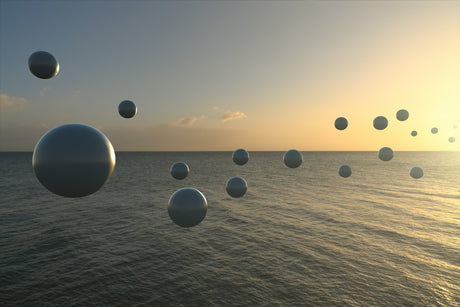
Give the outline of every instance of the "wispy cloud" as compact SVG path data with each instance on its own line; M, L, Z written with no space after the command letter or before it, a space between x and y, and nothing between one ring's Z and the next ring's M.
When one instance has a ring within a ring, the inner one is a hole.
M224 122L231 120L247 118L247 115L242 112L236 111L238 112L234 112L228 111L228 112L221 116L220 119L223 123Z
M0 108L4 110L11 111L18 111L23 109L24 107L28 102L25 98L19 97L10 96L5 93L0 92Z
M45 89L44 87L41 91L40 89L40 96L43 97L45 96L46 92L46 91L49 89L45 87Z
M185 117L178 120L172 123L175 125L178 126L190 126L192 125L199 120L205 119L207 117L205 116L201 116L199 117Z

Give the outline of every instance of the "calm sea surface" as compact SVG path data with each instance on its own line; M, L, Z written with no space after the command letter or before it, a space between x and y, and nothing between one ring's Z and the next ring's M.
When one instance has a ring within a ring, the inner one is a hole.
M53 194L40 185L31 168L31 153L0 153L0 305L67 305L247 306L264 305L275 306L334 305L369 306L419 305L460 306L460 152L396 152L393 161L381 162L375 152L304 152L304 163L297 169L288 169L282 162L282 152L250 152L250 162L242 167L232 163L231 152L173 152L168 153L117 153L117 165L109 183L95 194L79 199L68 199ZM167 213L168 198L181 187L196 187L206 196L209 206L207 216L200 225L187 229L174 225ZM249 190L243 198L233 199L225 192L225 182L234 175L247 179ZM175 161L185 161L190 167L189 177L180 181L170 177L169 167ZM341 164L349 164L354 172L350 178L341 178L337 171ZM425 174L419 181L409 177L412 166L422 167Z

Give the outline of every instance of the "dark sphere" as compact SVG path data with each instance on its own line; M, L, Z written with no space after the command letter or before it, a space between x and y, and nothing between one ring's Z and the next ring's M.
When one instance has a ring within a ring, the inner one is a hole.
M34 150L32 160L32 165L36 176L42 185L55 194L66 197L80 197L89 195L97 191L109 181L115 166L115 153L111 143L105 135L98 130L90 126L82 124L66 124L54 128L41 137Z
M233 152L232 158L235 164L239 165L243 165L247 163L249 159L249 153L244 149L238 149Z
M189 168L187 164L183 162L176 162L171 166L170 171L171 175L176 179L180 180L185 178L187 177L189 172Z
M350 177L352 173L351 167L347 165L342 165L341 167L340 165L339 171L339 175L344 178Z
M118 109L119 113L123 118L127 118L127 119L131 118L135 116L137 112L137 108L135 104L132 101L128 100L123 100L119 105Z
M336 119L334 124L336 129L341 130L347 129L348 123L347 119L343 117L340 117Z
M373 124L374 128L378 130L382 130L386 128L388 125L388 120L383 116L379 116L374 119Z
M284 153L283 160L286 166L287 166L290 168L295 168L299 167L302 163L303 162L303 158L302 154L298 151L294 149L292 149Z
M199 224L206 216L208 206L207 201L203 194L198 190L194 188L183 188L178 190L170 197L168 205L168 213L172 221L176 224L182 227L192 227Z
M44 79L49 79L56 76L59 71L59 64L55 57L51 54L47 52L43 51L36 51L29 57L28 64L29 69L33 75L39 78Z
M410 171L410 176L414 178L414 179L418 179L422 177L423 177L423 172L422 168L418 167L413 167Z
M232 177L227 181L226 186L226 190L228 194L232 197L237 198L242 197L247 191L247 187L248 189L247 183L243 178L239 177Z
M379 150L378 155L379 159L386 162L392 160L394 156L394 153L392 149L388 147L383 147Z
M402 109L397 112L396 116L399 121L403 121L407 120L409 116L409 112L407 110L403 109Z

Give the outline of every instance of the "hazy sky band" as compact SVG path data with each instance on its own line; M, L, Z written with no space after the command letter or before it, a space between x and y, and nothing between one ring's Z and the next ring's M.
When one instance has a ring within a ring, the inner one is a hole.
M397 150L460 150L459 143L448 143L448 137L455 136L460 139L454 126L460 124L460 1L436 2L421 1L392 2L224 1L163 2L131 1L60 2L46 1L2 1L0 5L0 150L32 150L41 135L59 124L78 122L96 126L109 137L116 150L232 150L243 147L249 150L376 150L385 145ZM37 49L52 52L61 64L59 74L51 80L38 80L27 69L27 58ZM124 99L135 101L139 113L130 121L118 116L117 105ZM386 115L390 123L386 130L374 131L371 121L378 115ZM334 121L339 115L347 118L350 126L342 132L334 129ZM401 107L407 109L411 115L406 122L398 122L394 116ZM440 132L434 137L429 130L436 125ZM419 132L416 138L409 136L412 129Z

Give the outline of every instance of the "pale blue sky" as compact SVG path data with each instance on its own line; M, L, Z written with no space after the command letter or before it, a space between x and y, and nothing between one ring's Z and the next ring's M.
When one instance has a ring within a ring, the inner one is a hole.
M418 105L423 114L430 114L430 106L436 103L446 108L445 112L426 125L446 122L446 127L451 127L460 120L460 108L452 110L453 100L460 104L460 93L453 85L434 86L432 92L443 93L448 97L445 102L435 101L432 94L422 103L413 92L418 83L427 91L424 76L439 72L440 80L448 79L455 83L460 77L460 61L451 63L452 71L446 71L441 58L449 60L460 54L460 2L405 1L401 2L273 1L0 1L0 94L15 105L0 109L0 150L32 150L41 135L54 126L69 122L81 122L100 128L113 142L116 150L230 150L238 146L256 150L283 150L286 146L303 150L370 149L375 145L358 145L359 133L349 137L355 147L334 143L335 129L329 129L336 117L344 115L350 118L368 115L370 123L375 115L393 116L400 106L416 114ZM27 58L36 50L45 50L55 55L61 65L59 74L51 80L39 80L28 71ZM118 103L125 99L134 100L140 112L131 120L121 119L117 112ZM323 126L326 131L322 138L332 138L330 143L319 140L313 133ZM228 113L242 118L222 122L221 117ZM437 149L437 143L430 143L426 146L413 149ZM383 105L379 100L384 96L394 98ZM401 90L401 82L407 82L408 91ZM374 91L365 97L359 97L365 90ZM458 149L460 141L448 148ZM318 122L319 114L324 114L323 122ZM298 136L289 137L289 130ZM309 144L300 139L311 139Z

